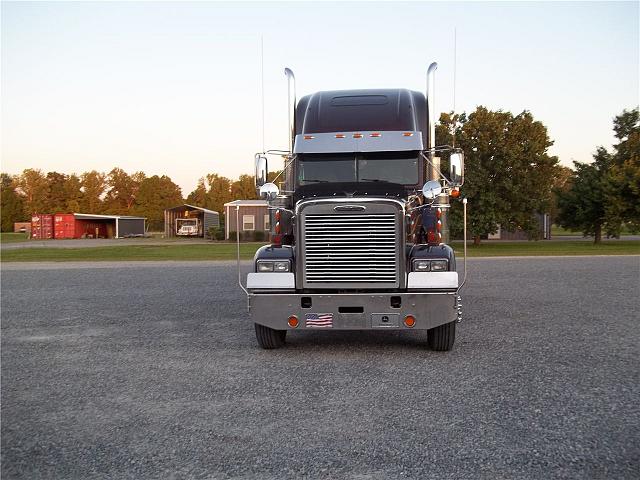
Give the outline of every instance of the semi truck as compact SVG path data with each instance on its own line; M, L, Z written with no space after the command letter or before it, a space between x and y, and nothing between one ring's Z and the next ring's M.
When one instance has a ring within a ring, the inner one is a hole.
M427 94L406 89L381 89L322 91L305 96L296 102L294 73L285 68L288 84L289 150L266 150L255 155L255 180L261 197L268 200L271 224L270 243L258 249L244 284L241 274L238 245L238 280L247 297L249 319L254 323L257 341L262 348L272 349L284 346L288 330L427 330L427 345L435 351L448 351L454 346L456 327L462 316L461 290L463 284L456 269L456 257L448 242L449 233L447 217L451 201L460 201L460 188L464 181L464 154L452 146L435 144L434 80L437 63L432 63L427 70ZM268 156L284 158L284 168L277 179L268 183ZM464 199L465 257L466 263L466 203Z

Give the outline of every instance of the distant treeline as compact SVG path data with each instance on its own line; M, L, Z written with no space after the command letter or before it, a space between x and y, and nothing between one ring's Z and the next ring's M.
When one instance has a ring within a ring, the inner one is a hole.
M29 221L33 213L78 212L100 214L134 215L147 217L150 230L163 230L163 211L184 202L218 211L222 216L224 203L237 199L257 199L253 176L241 175L236 181L213 173L199 179L196 189L184 198L180 188L166 175L147 176L143 171L130 174L119 168L114 168L108 174L93 170L79 175L54 172L45 173L37 169L27 169L18 175L0 174L1 200L1 231L12 231L14 222Z

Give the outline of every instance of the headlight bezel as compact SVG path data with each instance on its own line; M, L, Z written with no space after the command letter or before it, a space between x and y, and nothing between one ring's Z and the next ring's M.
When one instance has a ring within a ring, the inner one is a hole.
M438 258L434 259L428 258L413 258L411 266L411 271L420 273L425 272L444 272L449 271L449 259ZM421 268L417 267L420 263L423 267Z
M287 273L291 272L291 264L290 260L286 259L260 259L256 261L256 273Z

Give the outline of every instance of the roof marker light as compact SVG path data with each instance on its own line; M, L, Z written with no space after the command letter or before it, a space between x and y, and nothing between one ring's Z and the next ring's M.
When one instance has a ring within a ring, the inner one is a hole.
M405 137L410 137L414 135L414 133L412 132L404 132L403 135Z
M377 138L381 137L381 133L377 132L373 132L375 133L371 133L370 136L371 137Z
M360 133L354 133L353 136L353 138L359 139L363 138L363 135Z
M335 138L340 139L342 139L346 137L346 135L344 134L337 134L336 133Z
M304 139L306 140L310 140L315 138L314 136L310 135L304 135Z

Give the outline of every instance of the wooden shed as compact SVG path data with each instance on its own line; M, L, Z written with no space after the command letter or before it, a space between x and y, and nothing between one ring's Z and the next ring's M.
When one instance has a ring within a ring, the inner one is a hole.
M239 232L250 232L259 231L268 232L270 229L268 203L266 200L236 200L224 204L225 212L225 238L230 239L230 232L234 232L239 231L236 222L236 209L238 209L237 214L240 227Z

